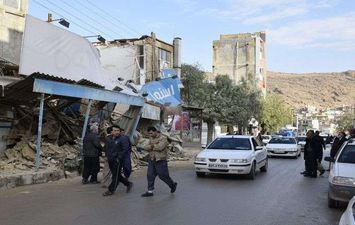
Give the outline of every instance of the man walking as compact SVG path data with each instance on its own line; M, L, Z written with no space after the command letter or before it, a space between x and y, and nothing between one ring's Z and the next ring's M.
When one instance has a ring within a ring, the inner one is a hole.
M124 176L128 179L130 176L132 171L131 160L131 154L132 150L131 147L131 143L129 137L123 134L123 132L124 130L120 128L120 133L118 136L118 142L119 142L122 149L122 158L120 161L120 172L122 169Z
M143 197L149 197L153 196L154 184L156 176L157 176L170 187L171 193L173 193L176 191L177 183L172 180L169 174L167 162L168 150L167 145L168 147L168 142L167 137L162 135L155 127L149 127L147 130L149 134L150 138L149 143L145 146L145 150L149 151L149 158L147 175L148 185L148 191L141 195Z
M306 170L304 174L305 177L309 177L316 178L317 176L317 165L318 167L317 160L321 157L322 147L321 143L314 137L315 135L313 130L309 130L306 135L307 135L304 154L305 164L305 166Z
M95 184L100 183L97 179L97 175L99 171L100 167L99 162L99 157L102 151L102 147L100 143L100 138L98 134L98 127L94 125L90 127L90 133L86 134L83 140L83 147L84 167L82 177L82 184L86 184L90 182ZM88 180L89 178L90 176L90 181Z
M120 131L122 130L117 126L113 124L111 134L106 140L106 153L108 160L109 167L112 175L111 182L109 186L107 191L102 195L104 196L108 196L113 195L119 183L120 182L124 184L127 188L127 192L128 192L132 189L133 183L129 182L127 178L123 177L120 170L120 165L119 165L124 153L123 143L119 140Z

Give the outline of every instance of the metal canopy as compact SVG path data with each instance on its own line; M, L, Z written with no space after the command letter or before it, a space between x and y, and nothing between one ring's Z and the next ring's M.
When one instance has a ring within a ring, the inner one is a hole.
M115 91L111 91L103 89L99 89L78 85L47 80L35 79L33 86L33 92L64 96L80 98L117 103L131 105L140 106L144 106L144 98L142 97L129 95Z

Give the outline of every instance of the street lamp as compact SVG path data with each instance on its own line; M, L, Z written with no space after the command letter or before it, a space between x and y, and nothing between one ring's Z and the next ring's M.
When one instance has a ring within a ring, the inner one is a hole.
M69 28L70 24L70 23L63 18L58 19L54 19L53 21L52 14L50 13L48 13L48 18L47 22L50 23L55 21L59 21L58 23L67 28Z

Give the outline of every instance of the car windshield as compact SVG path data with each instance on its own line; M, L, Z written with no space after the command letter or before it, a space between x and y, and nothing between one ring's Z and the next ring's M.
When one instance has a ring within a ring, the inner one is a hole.
M269 143L270 144L296 144L295 139L293 138L272 138Z
M346 146L345 146L343 150L342 150L340 155L338 159L338 162L343 163L348 163L355 164L355 145L348 145Z
M297 137L298 142L305 141L306 139L306 137Z
M209 149L219 149L238 150L251 150L251 146L250 142L248 138L217 138L206 148Z

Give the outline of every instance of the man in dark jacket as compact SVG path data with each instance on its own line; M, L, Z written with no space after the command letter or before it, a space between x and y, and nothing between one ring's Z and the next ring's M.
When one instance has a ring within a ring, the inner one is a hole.
M339 132L337 137L335 138L332 146L330 152L330 157L335 158L336 155L343 143L346 141L345 132L341 131L342 132Z
M102 195L107 196L113 195L119 183L120 182L124 184L127 188L127 192L128 192L132 189L133 183L128 181L128 179L122 176L121 172L121 168L120 164L127 149L124 142L119 138L121 129L117 126L115 124L112 128L111 135L107 137L106 142L106 153L110 170L112 175L112 179L111 183L108 188L108 191L107 191Z
M131 142L128 136L127 136L123 134L124 131L121 127L120 129L120 133L118 136L118 140L120 147L122 150L122 157L120 161L120 171L123 171L124 176L128 179L130 176L132 171L131 160L131 154L132 150L131 149Z
M98 134L98 126L94 125L90 127L90 133L86 134L83 140L83 147L84 167L82 177L82 183L85 184L89 183L89 176L90 178L90 183L100 183L97 179L97 175L99 171L100 167L99 162L99 157L102 151L102 147L100 143L100 138Z
M304 153L305 165L306 170L304 174L305 177L309 177L316 178L317 176L317 160L319 161L322 156L322 145L318 139L314 137L315 135L313 130L308 130L307 135Z

